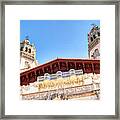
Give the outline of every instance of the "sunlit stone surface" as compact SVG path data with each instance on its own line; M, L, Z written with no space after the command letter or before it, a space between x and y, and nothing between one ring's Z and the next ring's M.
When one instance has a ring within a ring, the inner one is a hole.
M100 95L100 74L95 74L91 73L87 74L83 74L82 71L71 71L73 72L69 71L68 72L64 72L60 77L57 73L53 75L47 74L46 74L43 76L39 76L37 80L37 82L31 83L30 84L30 85L25 86L21 86L21 95L23 100L59 100L66 100L73 99L77 100L90 99L98 99L100 98L99 93ZM79 74L77 73L79 72Z

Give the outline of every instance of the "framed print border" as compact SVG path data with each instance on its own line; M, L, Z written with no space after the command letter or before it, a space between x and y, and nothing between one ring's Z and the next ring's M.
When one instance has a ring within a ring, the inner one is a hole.
M0 64L0 89L0 109L1 107L0 114L0 118L3 119L119 119L120 117L120 113L119 108L120 110L119 99L120 101L119 94L119 67L120 69L119 62L120 57L119 52L120 52L119 45L120 44L119 40L119 36L120 32L119 33L120 23L119 19L120 15L120 2L117 0L101 0L97 1L77 0L76 1L72 0L59 1L55 0L54 1L48 0L44 0L46 1L2 1L1 4L1 29L0 36L1 34L0 49L0 59L1 57ZM5 115L5 5L115 5L115 115Z

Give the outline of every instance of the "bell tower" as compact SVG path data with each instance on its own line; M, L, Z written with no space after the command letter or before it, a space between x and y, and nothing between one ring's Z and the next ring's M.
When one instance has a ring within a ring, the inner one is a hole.
M98 25L92 24L93 27L92 28L88 34L88 54L90 59L100 59L100 27L96 26Z
M23 72L37 66L36 55L36 49L34 45L30 44L28 36L20 43L20 72Z

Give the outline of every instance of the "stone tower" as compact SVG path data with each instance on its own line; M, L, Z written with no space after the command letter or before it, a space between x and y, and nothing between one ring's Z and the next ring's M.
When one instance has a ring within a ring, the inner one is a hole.
M100 59L100 27L99 27L96 25L92 24L93 27L92 28L88 34L88 54L90 59Z
M23 40L20 44L20 72L24 72L24 71L28 70L37 66L36 55L36 49L34 45L30 44L28 37L26 37L25 40Z

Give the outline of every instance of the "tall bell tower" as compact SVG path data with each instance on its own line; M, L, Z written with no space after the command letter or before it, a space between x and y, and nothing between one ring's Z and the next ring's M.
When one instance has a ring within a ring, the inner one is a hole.
M100 59L100 27L96 26L98 25L92 24L93 27L92 28L88 34L88 54L90 59Z
M36 49L34 45L30 44L28 36L20 43L20 72L24 72L24 71L28 70L37 66L36 55Z

